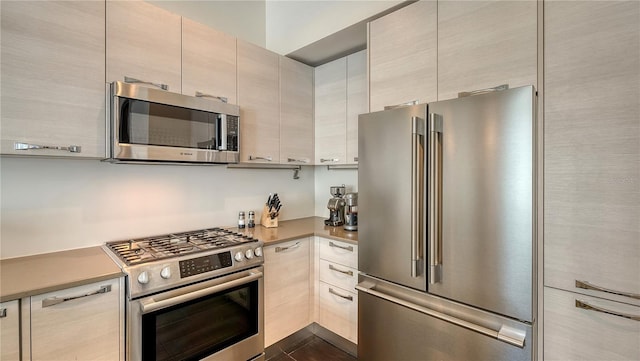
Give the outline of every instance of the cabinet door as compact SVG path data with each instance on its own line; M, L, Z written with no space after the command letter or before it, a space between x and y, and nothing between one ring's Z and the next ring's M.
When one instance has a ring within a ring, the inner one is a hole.
M537 0L509 1L480 0L482 1L438 1L438 47L438 100L456 98L459 92L469 91L494 87L503 84L508 84L510 88L526 85L537 85Z
M229 104L237 104L236 73L236 38L191 20L182 18L182 93L193 97L198 92L210 96L227 98Z
M346 57L315 67L315 165L346 164L346 139L347 95L347 58Z
M17 300L0 303L0 359L2 360L9 361L20 360L20 325L19 302L18 300Z
M238 103L240 107L240 161L258 163L277 163L280 158L279 154L280 140L279 117L279 55L250 43L238 40L237 44L238 78Z
M5 1L1 7L1 111L2 117L1 154L105 158L105 86L104 82L105 52L105 12L104 3L87 1ZM58 147L80 146L79 152L71 152L67 149L42 149L16 150L16 143Z
M606 1L600 2L582 1L578 2L549 2L545 4L545 196L544 213L545 285L594 295L640 305L640 301L599 292L590 292L575 288L575 280L580 280L618 291L640 294L640 21L640 3L636 1Z
M640 307L623 303L608 301L600 298L590 297L545 286L544 297L544 359L549 361L556 360L560 361L569 360L599 361L604 360L640 360L640 322L615 315L613 313L624 313L640 317ZM607 310L612 313L606 313L576 307L576 302L580 302Z
M280 56L280 164L310 164L313 160L314 143L313 124L313 68L291 59Z
M419 1L371 22L369 28L369 45L370 112L383 110L385 106L394 105L415 101L423 103L437 100L437 87L438 83L437 72L437 18L437 1Z
M121 338L123 316L122 305L124 298L121 285L121 279L114 279L31 297L31 354L33 360L117 360L122 359L123 353ZM104 287L110 287L109 291Z
M365 50L352 54L347 57L347 107L346 130L346 164L357 164L358 160L358 115L368 112L369 102L368 104L367 77L367 51Z
M264 248L265 317L265 346L268 346L288 336L310 324L310 243L308 238L282 243Z
M148 82L167 85L170 92L181 93L181 17L143 1L110 1L106 1L106 78L107 82L118 81L124 81L125 76Z

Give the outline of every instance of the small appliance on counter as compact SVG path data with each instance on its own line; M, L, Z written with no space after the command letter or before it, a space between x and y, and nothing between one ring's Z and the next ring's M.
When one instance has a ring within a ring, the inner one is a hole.
M330 192L332 196L329 200L327 206L330 213L329 218L324 221L325 225L334 226L334 227L344 225L344 218L345 202L343 198L345 194L345 188L344 184L341 186L330 186Z
M358 205L357 207L358 193L347 193L345 196L345 222L343 226L344 229L350 231L357 231L357 227L358 221L357 222L358 212Z

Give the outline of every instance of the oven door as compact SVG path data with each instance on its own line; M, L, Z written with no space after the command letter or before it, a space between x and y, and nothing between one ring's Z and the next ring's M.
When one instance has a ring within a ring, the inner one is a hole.
M263 267L240 272L146 297L130 302L129 319L128 360L251 360L261 357L264 351L263 298Z

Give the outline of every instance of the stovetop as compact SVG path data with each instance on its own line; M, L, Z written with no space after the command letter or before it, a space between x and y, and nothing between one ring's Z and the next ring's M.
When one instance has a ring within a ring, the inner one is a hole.
M245 235L220 228L211 228L201 230L184 232L127 240L108 242L104 245L105 250L127 275L127 298L132 299L221 276L242 270L261 266L263 262L262 241Z
M122 260L127 266L131 266L155 261L213 250L225 248L251 242L258 242L257 239L221 228L210 228L201 230L168 234L164 235L121 241L107 242L106 246Z

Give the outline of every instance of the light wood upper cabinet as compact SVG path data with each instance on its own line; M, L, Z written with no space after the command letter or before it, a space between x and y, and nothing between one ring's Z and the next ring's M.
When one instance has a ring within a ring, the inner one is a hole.
M104 80L105 58L105 10L104 3L87 1L3 1L1 7L1 117L1 154L105 158L105 85ZM80 146L80 152L70 152L64 149L47 149L15 150L15 142L58 147Z
M237 104L236 69L236 38L186 18L182 18L182 94L193 96L198 92L211 96L227 98L229 104Z
M456 98L459 92L470 91L494 87L503 84L508 84L510 88L527 85L537 85L537 0L514 1L506 0L492 1L437 1L437 52L438 56L437 69L438 100Z
M31 339L31 360L124 360L123 325L124 315L123 304L124 300L123 283L122 279L113 279L31 297L30 317ZM93 293L106 287L110 287L107 292Z
M280 164L311 164L313 160L314 145L313 120L313 68L286 57L280 57Z
M366 50L364 50L319 66L315 68L315 165L347 164L357 164L357 123L359 114L368 112L368 101L366 68Z
M315 68L315 165L346 164L346 125L347 103L347 58L345 57L319 66Z
M383 110L385 106L394 105L415 101L423 103L437 100L438 79L437 68L437 33L438 10L436 1L419 1L371 22L369 28L369 56L370 110L375 111Z
M181 37L181 17L143 1L116 1L108 0L106 4L106 82L123 81L125 76L149 82L168 85L168 90L172 92L181 93L182 78L181 59L182 54Z
M256 163L278 163L280 156L280 144L279 71L279 55L256 45L238 39L237 43L238 79L238 104L240 108L240 161Z
M312 322L310 309L311 301L310 294L311 288L311 262L310 258L311 250L310 238L304 238L264 247L265 321L265 347L270 345L286 337L307 326Z
M545 4L545 198L544 211L545 285L594 295L640 305L640 301L575 288L575 280L582 280L611 289L640 295L640 3L636 1L608 1L604 2L552 2Z
M365 50L352 54L347 57L347 107L346 130L346 163L353 164L357 164L358 160L358 118L359 114L368 113L369 105L368 99L367 62L367 51Z

